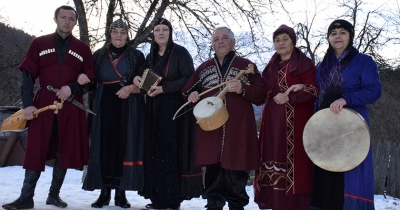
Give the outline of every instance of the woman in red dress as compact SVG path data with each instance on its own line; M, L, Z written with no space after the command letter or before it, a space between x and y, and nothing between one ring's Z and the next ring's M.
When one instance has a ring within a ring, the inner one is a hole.
M256 172L255 183L255 201L258 205L260 209L270 209L277 210L296 209L298 210L310 208L310 197L312 178L312 163L305 152L302 140L303 130L306 123L313 113L313 102L316 98L317 94L316 75L316 69L313 62L303 53L299 49L295 47L296 37L294 30L286 25L281 25L273 34L273 40L276 52L271 59L262 74L268 93L266 102L263 113L259 139L261 154L261 164L259 168Z

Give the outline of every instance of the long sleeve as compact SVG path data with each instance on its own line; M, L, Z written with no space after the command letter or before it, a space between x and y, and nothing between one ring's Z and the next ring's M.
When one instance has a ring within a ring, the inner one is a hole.
M33 100L34 94L33 90L35 82L35 78L27 71L26 70L22 70L22 77L21 96L23 104L23 107L26 107L33 106Z
M344 69L343 74L344 74L343 97L346 102L346 106L363 106L374 103L375 101L379 99L382 93L382 85L379 78L379 74L377 70L377 66L375 62L371 57L363 54L360 54L355 61L350 63L348 68Z
M172 75L173 74L175 78L171 78L172 81L168 81L168 83L164 85L163 86L163 92L166 94L176 92L181 92L182 89L191 76L194 72L194 67L192 58L188 51L183 47L179 45L179 48L175 49L171 58L171 59L169 67ZM167 76L167 80L171 80L168 78Z
M289 101L290 104L302 103L302 102L315 100L317 96L318 90L316 80L316 68L313 64L308 71L306 71L300 75L302 83L300 84L304 84L304 88L303 89L296 92L290 92L289 95L290 100Z
M260 105L265 102L265 98L267 97L267 91L260 73L257 68L257 67L254 63L254 74L250 74L249 77L249 81L250 85L248 85L244 84L243 88L245 92L244 93L243 97L248 100L257 105Z

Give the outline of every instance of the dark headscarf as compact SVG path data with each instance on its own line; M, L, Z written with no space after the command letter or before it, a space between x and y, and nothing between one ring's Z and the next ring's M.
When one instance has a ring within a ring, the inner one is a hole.
M114 47L111 43L111 33L113 29L118 28L122 28L128 31L129 30L129 26L121 19L117 19L111 24L107 35L107 40L104 45L100 50L99 48L98 54L101 55L97 57L100 59L96 59L94 60L95 64L95 70L97 71L98 66L100 65L101 59L103 55L109 52L109 48L112 52L119 54L120 54L125 51L128 48L129 40L130 42L129 33L127 37L127 42L123 47L119 48Z
M124 22L123 23L122 19L117 19L119 20L115 20L110 26L110 31L116 28L122 28L128 31L129 29L128 25Z
M282 25L276 29L273 33L273 40L274 40L276 36L281 35L279 34L287 33L291 39L294 46L296 46L296 42L297 40L295 32L293 28L287 26L287 25L284 24Z
M107 39L110 43L111 41L111 33L113 29L118 28L122 28L126 30L128 33L129 29L129 27L122 19L118 19L114 21L110 26L109 32L107 36ZM129 36L129 32L127 38L127 43L128 43L130 39Z
M350 33L350 39L353 39L354 37L354 29L353 25L349 22L345 20L339 19L338 19L334 21L329 25L327 34L328 38L331 33L333 29L342 28L346 30Z
M329 26L327 35L329 36L333 29L342 28L349 32L350 36L349 44L339 57L337 57L333 48L330 43L328 49L320 66L320 87L317 106L317 111L321 109L327 108L336 100L342 97L342 88L343 82L342 69L360 52L352 46L353 42L354 34L354 28L352 24L344 20L335 20Z
M299 49L295 47L296 41L296 36L293 28L289 27L286 25L281 25L275 30L273 34L273 38L283 33L287 33L291 39L294 46L293 51L290 58L289 71L290 75L294 76L299 75L310 69L313 64L309 58ZM272 57L264 70L268 76L263 80L267 80L266 84L275 84L270 80L274 80L279 69L278 68L280 60L280 54L275 53ZM273 87L268 87L266 88L270 89Z
M152 69L161 75L165 76L167 75L163 75L163 71L166 67L166 65L170 56L170 54L174 45L174 43L172 39L172 33L173 31L171 23L166 19L164 18L159 18L155 21L153 29L153 39L151 45L150 53L149 62L148 64L150 69ZM169 30L169 36L167 46L163 56L163 58L159 65L158 64L157 69L153 69L154 61L157 55L159 50L159 46L156 42L154 36L154 27L161 24L168 26Z

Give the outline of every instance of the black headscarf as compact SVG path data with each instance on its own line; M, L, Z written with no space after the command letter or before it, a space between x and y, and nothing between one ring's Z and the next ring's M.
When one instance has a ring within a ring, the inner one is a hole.
M349 22L345 20L339 19L337 19L330 24L328 28L327 36L328 38L332 31L333 30L338 28L342 28L348 31L350 35L350 39L351 43L350 42L351 46L353 43L352 43L354 36L354 29L353 25Z
M173 31L171 23L166 19L164 18L160 18L155 21L153 29L153 39L151 44L150 55L148 64L150 69L154 70L155 71L159 74L165 76L167 75L163 75L163 72L166 67L166 65L170 56L170 54L174 45L174 43L172 39L172 33ZM154 38L154 27L161 24L163 24L168 26L169 30L169 36L167 46L162 59L159 65L157 65L157 69L154 69L154 59L158 57L155 56L158 56L159 46L156 42Z

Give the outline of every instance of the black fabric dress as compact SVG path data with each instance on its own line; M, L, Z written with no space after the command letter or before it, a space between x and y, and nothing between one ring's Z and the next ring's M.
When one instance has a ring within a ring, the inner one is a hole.
M95 67L99 82L95 91L91 95L89 100L92 106L92 110L98 115L89 117L91 135L90 154L90 158L86 177L83 185L83 189L88 190L101 189L104 187L118 188L124 190L142 190L144 183L144 168L143 164L144 154L144 98L140 93L132 94L126 99L120 99L115 93L124 86L132 84L133 77L139 75L140 69L144 64L144 56L141 52L126 45L125 50L116 54L117 58L115 60L115 53L107 47L102 48L94 53Z
M164 76L160 84L163 88L163 93L153 97L146 96L146 125L145 133L146 137L145 172L145 189L138 193L146 198L150 198L154 208L171 208L179 206L183 200L201 196L203 190L201 168L195 168L193 159L194 149L194 117L192 112L188 112L172 120L175 113L184 103L181 91L186 82L194 71L193 62L191 56L185 48L176 44L172 44L167 49L163 56L149 54L146 59L146 67L155 70L158 74Z

